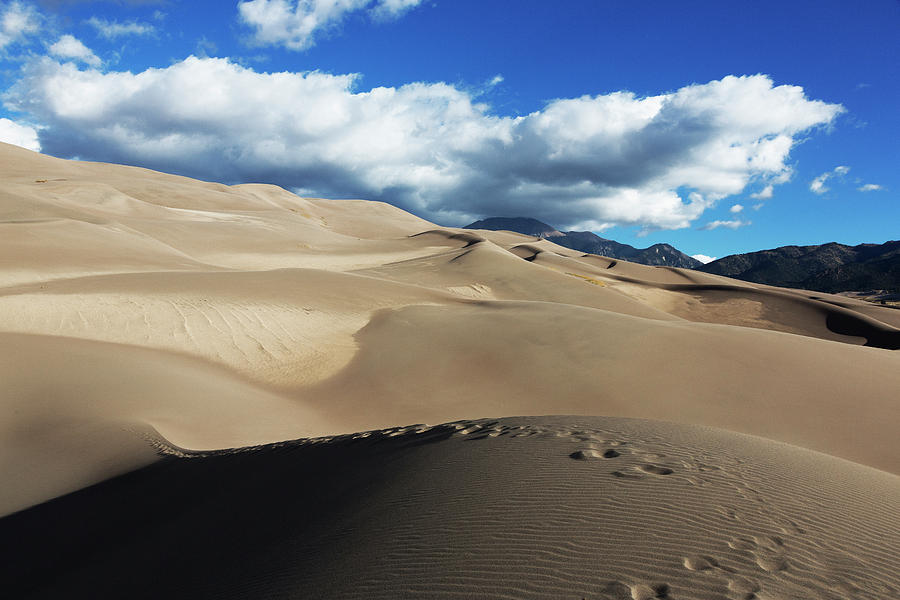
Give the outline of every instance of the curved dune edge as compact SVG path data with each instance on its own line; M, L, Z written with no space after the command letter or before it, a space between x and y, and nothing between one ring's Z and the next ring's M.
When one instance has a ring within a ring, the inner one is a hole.
M810 598L833 600L860 597L886 600L900 595L900 477L797 447L710 428L633 419L555 416L455 422L434 427L415 426L215 452L198 453L167 450L169 457L153 465L0 520L0 537L18 540L16 551L0 564L0 574L14 597L49 598L86 593L100 597L443 598L741 599Z
M158 434L179 444L199 448L217 448L273 441L336 430L315 411L250 384L222 368L191 357L137 347L52 336L0 333L0 379L3 383L0 423L0 481L4 482L0 502L1 516L154 462L159 456L145 440Z

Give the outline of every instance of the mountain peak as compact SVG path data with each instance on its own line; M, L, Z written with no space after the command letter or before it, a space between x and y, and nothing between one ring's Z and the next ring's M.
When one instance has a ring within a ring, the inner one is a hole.
M668 244L657 244L644 249L638 249L626 244L603 238L589 231L573 231L561 232L550 225L534 219L525 217L491 217L470 224L464 227L470 229L507 230L534 236L552 239L554 243L578 251L653 266L667 266L685 268L695 268L703 264Z
M527 235L531 235L539 237L557 237L563 234L550 225L533 218L525 217L490 217L475 222L463 227L468 229L503 230L513 231Z

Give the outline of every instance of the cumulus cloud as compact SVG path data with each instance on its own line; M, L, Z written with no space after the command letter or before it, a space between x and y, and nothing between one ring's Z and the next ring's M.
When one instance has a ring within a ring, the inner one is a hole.
M716 220L705 224L698 229L703 230L712 230L723 227L732 229L736 229L753 224L749 221L735 220Z
M61 37L58 41L49 47L49 52L54 56L65 59L69 59L82 62L91 66L98 67L102 61L86 46L79 40L72 35L66 34Z
M242 22L254 29L254 41L261 45L282 45L293 50L304 50L314 45L316 34L340 24L348 14L363 11L376 20L387 20L396 18L421 3L423 0L297 0L293 2L286 0L245 0L238 3L239 16Z
M764 186L764 188L758 192L751 194L752 198L763 200L770 199L772 198L774 191L774 186L771 184Z
M122 23L115 20L111 21L94 16L87 20L86 23L96 29L98 34L107 39L114 39L120 37L131 35L150 35L155 33L155 27L149 24L136 21L130 21Z
M459 224L489 215L526 214L571 229L600 229L614 225L638 225L650 230L688 227L719 199L742 192L750 182L783 175L793 136L830 122L843 108L807 98L798 86L775 86L767 76L730 77L656 96L640 97L628 92L556 100L525 116L498 116L466 90L444 83L418 83L356 91L357 76L306 72L259 73L223 59L191 57L167 67L135 73L83 70L45 58L31 62L5 98L7 105L41 123L40 139L45 151L55 155L135 164L223 182L265 181L310 195L366 198L386 201L443 224Z
M0 118L0 142L16 145L35 151L40 151L41 148L38 139L37 131L31 127L19 124L7 118Z
M704 264L711 262L717 259L717 257L712 257L702 254L696 254L691 257L697 260Z
M731 213L736 214L741 212L744 210L744 206L740 204L735 204L729 209Z
M28 36L37 32L39 28L40 17L33 7L14 0L0 9L0 50L11 44L21 41Z
M820 195L830 190L825 185L826 181L835 176L835 175L840 176L846 175L849 171L851 167L840 165L831 170L820 175L812 180L809 187L812 192Z
M873 184L864 184L857 189L864 192L875 191L880 191L884 187L878 184Z

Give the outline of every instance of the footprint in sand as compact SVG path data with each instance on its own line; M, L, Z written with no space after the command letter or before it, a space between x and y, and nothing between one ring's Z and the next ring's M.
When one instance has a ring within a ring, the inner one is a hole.
M784 555L784 540L778 536L763 535L759 536L752 536L752 539L744 538L734 538L727 543L734 550L751 552L758 567L769 573L774 573L788 569L788 563Z
M617 470L610 473L615 477L623 479L630 479L635 480L642 479L646 476L636 473L628 473L621 471Z
M577 460L590 460L600 458L602 455L598 450L594 449L582 449L574 452L569 455L570 458Z
M471 426L456 430L459 435L468 435L475 432L480 430L482 428L479 426Z
M728 545L731 549L741 551L747 551L752 550L757 546L753 541L746 538L734 538L729 541Z
M719 563L718 560L711 556L704 555L700 556L693 556L684 558L683 561L685 568L692 571L704 571L713 569L719 567Z
M579 450L570 454L570 458L577 460L588 460L600 458L608 459L622 456L618 451L610 449L602 452L599 450L590 448L588 449Z
M728 581L728 588L734 595L737 600L755 600L761 588L756 582L748 579L740 578L736 578Z
M631 587L619 581L612 581L605 585L603 589L599 591L601 600L632 600Z
M637 468L646 473L657 475L669 475L674 472L671 468L658 466L651 464L645 464L637 467Z
M780 556L765 556L756 554L756 563L764 571L772 573L786 570L788 565L784 557Z
M627 479L643 479L646 474L660 476L670 475L675 472L671 468L650 464L644 464L633 467L637 472L627 472L619 470L614 471L610 474L618 478Z
M631 597L635 600L643 600L666 599L670 598L670 585L663 583L661 584L655 584L651 585L639 584L631 587Z

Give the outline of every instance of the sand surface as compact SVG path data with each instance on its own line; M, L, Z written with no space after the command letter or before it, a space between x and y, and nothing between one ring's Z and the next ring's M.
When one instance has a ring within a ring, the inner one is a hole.
M303 525L322 538L324 561L304 572L282 565L284 585L347 585L345 597L428 595L410 583L414 578L452 596L476 589L502 597L603 597L818 598L893 597L882 550L812 560L815 544L837 544L850 521L859 547L887 543L880 537L897 524L900 463L900 310L840 296L763 286L681 269L645 266L579 253L527 235L440 227L384 203L301 198L268 184L225 186L125 166L64 161L0 143L0 516L0 542L38 511L52 510L58 527L80 527L71 507L102 511L91 527L103 528L107 512L137 528L132 509L115 512L101 489L128 495L153 480L162 502L172 502L191 477L224 477L219 468L250 469L249 454L198 457L192 453L428 423L523 415L576 415L526 422L541 434L468 445L460 434L422 447L390 441L370 458L370 442L329 441L313 445L326 466L316 466L308 444L254 452L254 467L276 480L291 480L294 460L301 473L285 493L330 497L352 492L354 501L326 517L308 512ZM738 536L781 536L787 548L802 549L804 570L774 568L759 576L778 585L729 589L720 581L756 561L770 566L772 551L713 547L719 523L685 491L705 490L721 500L738 488L738 479L767 495L760 501L799 516L801 504L818 520L822 535L795 538L760 521ZM625 423L634 441L658 444L657 430L676 437L673 449L651 451L691 463L696 442L749 453L740 463L704 450L723 478L691 483L683 465L667 478L623 467L623 477L587 470L608 460L574 461L563 451L580 416L631 417L645 421L586 420L594 429ZM424 549L478 523L494 532L449 549L423 572L401 546ZM548 480L533 483L542 499L535 508L504 502L500 489L546 467ZM690 557L637 551L670 532L657 519L680 514L674 535ZM466 560L471 554L502 566L505 539L511 568L491 587ZM556 523L597 525L602 535L561 528L550 541L528 533L544 526L557 505L564 507ZM93 569L57 566L45 587L57 594ZM839 564L845 587L822 594L799 591ZM388 529L398 536L405 510L421 513L423 533L378 543ZM174 535L184 515L142 499L162 529ZM894 507L892 520L870 506L861 512L830 505L878 497ZM116 538L94 549L114 562L117 546L146 557L127 540ZM330 539L350 522L375 528L345 549L352 532ZM756 451L791 457L783 464L755 464ZM295 537L286 553L294 563L310 549ZM400 491L405 477L420 490L407 507ZM707 566L674 568L694 555L714 557ZM266 586L268 566L239 576ZM631 531L622 541L623 563L612 557L621 528ZM441 579L470 572L472 589ZM515 587L521 574L535 571L545 579ZM625 504L619 523L607 503L613 496ZM888 587L859 586L859 571ZM564 557L591 549L594 563ZM445 476L420 466L436 460ZM498 503L510 509L502 518L491 512ZM563 452L559 475L548 466ZM395 482L369 489L381 475ZM381 567L358 568L378 555ZM191 458L170 458L176 446ZM651 567L668 576L648 579ZM320 592L285 597L325 597Z
M0 564L7 590L24 599L74 596L149 598L554 598L624 600L660 598L705 600L895 598L900 594L900 477L785 444L703 427L603 417L540 417L460 422L432 428L421 426L254 448L234 453L187 454L171 448L169 458L155 465L7 518L6 533L21 536L14 556Z

